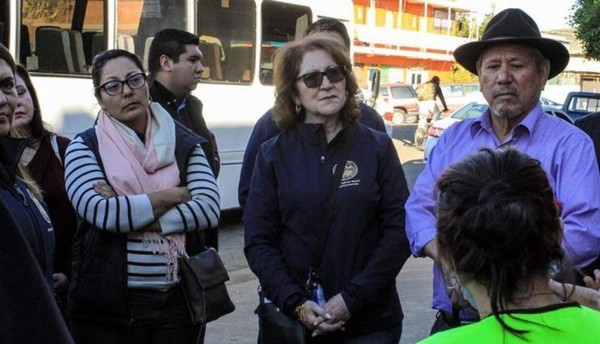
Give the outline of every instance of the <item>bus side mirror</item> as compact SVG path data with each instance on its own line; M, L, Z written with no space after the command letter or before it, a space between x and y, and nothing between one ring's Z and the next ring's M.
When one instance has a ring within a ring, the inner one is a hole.
M376 101L379 94L380 83L380 79L381 73L379 69L370 69L369 72L369 91L371 91L371 98L374 104L375 100Z

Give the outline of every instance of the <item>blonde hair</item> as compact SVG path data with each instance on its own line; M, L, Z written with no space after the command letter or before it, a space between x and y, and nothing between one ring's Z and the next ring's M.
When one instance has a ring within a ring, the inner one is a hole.
M16 177L24 183L26 187L30 190L33 195L40 200L43 200L43 192L35 180L30 174L28 170L27 166L19 162L16 169ZM24 134L24 129L11 126L10 132L10 136L16 138L28 138L28 147L32 141ZM21 158L19 156L19 161Z
M25 185L38 200L43 201L43 194L42 190L37 183L29 173L26 166L20 163L19 163L16 169L16 177L25 184Z

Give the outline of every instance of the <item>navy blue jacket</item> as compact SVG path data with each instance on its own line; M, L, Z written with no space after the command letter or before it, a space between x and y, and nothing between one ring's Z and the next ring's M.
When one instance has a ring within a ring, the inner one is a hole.
M73 343L53 296L53 291L42 274L34 256L32 253L30 244L26 242L21 226L24 222L12 215L14 206L0 196L0 218L2 222L0 233L0 261L2 265L0 269L0 341L4 344L41 344L54 343L69 344ZM4 165L0 162L0 168L4 169Z
M271 138L276 136L281 132L274 122L273 118L272 109L270 109L259 119L255 125L250 137L244 154L238 189L238 200L243 211L248 196L250 181L256 158L260 146ZM386 133L385 125L382 118L375 109L361 102L359 105L360 115L359 122L375 130Z
M392 141L387 135L358 124L350 124L358 126L348 158L348 162L338 195L321 264L321 280L326 300L340 292L352 316L345 326L349 333L365 333L388 329L401 323L403 316L394 280L410 254L405 228L404 204L408 196L408 190L401 164ZM253 172L250 190L244 213L245 231L245 252L250 268L258 276L266 296L289 315L293 315L295 307L307 300L304 290L312 255L316 245L318 231L325 216L328 185L332 181L334 164L340 159L343 137L347 134L348 126L327 144L323 125L299 123L294 129L284 132L261 146Z
M27 188L24 183L17 179L15 175L18 162L27 140L7 137L2 137L0 141L0 197L9 209L13 217L18 220L23 236L31 249L42 271L49 286L53 286L53 269L55 242L53 228L45 204L42 200L38 200Z

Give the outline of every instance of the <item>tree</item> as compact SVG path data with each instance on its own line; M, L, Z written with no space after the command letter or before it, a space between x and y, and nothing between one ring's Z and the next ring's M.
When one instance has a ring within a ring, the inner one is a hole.
M571 9L571 12L569 16L569 25L575 29L575 34L577 38L582 44L583 52L586 57L591 59L600 60L600 0L575 0L575 2Z
M469 13L457 13L456 18L455 34L456 36L474 39L480 39L482 35L485 28L493 16L490 15L486 15L481 18L472 18ZM482 22L478 26L477 24L478 20Z
M474 39L480 39L482 36L485 28L491 19L491 15L485 15L478 26L477 23L477 18L472 18L467 12L462 14L457 14L456 21L455 32L456 36ZM463 82L476 81L477 77L465 69L457 63L454 63L452 67L451 78L451 82ZM475 28L471 26L475 24Z

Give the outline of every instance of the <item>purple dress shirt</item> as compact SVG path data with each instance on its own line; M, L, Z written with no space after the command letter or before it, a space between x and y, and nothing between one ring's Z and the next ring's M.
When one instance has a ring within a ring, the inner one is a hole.
M600 176L597 166L593 143L585 133L561 119L545 114L539 104L521 121L501 143L493 130L488 109L477 119L465 120L451 126L445 131L432 151L429 161L415 183L413 190L406 204L407 234L413 254L418 257L423 255L423 247L435 238L436 226L435 206L437 194L435 184L447 167L482 148L493 148L512 147L540 161L554 191L555 197L562 207L561 216L564 222L564 236L563 247L567 255L579 267L589 264L598 256L600 249ZM452 312L451 304L446 292L443 275L437 262L434 266L433 296L432 308ZM470 318L466 313L460 317Z

